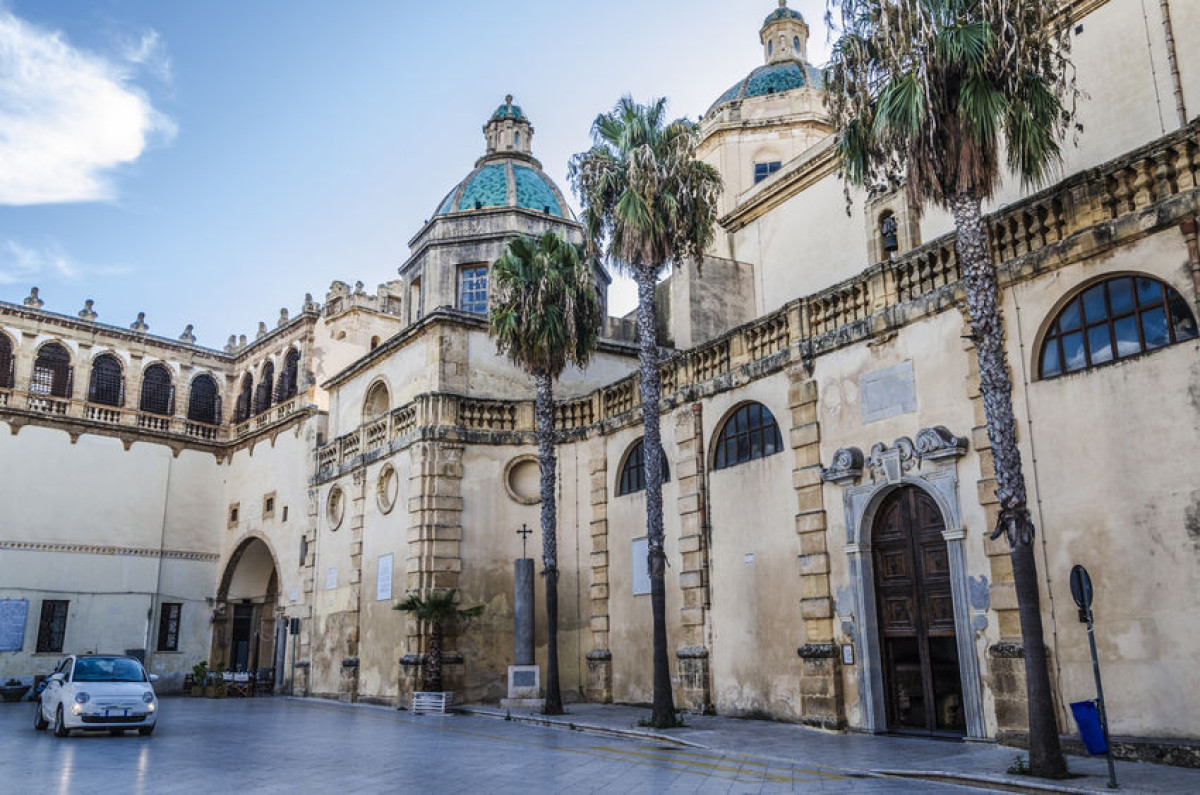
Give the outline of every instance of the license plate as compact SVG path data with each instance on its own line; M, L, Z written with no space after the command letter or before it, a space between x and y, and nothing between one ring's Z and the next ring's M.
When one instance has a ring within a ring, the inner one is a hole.
M118 709L110 708L105 710L105 717L126 717L130 714L128 709Z

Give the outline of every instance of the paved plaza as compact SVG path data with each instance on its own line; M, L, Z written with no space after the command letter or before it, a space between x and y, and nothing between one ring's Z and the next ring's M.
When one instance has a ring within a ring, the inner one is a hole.
M994 787L1016 792L1049 785L1003 776L1003 766L1015 751L986 745L822 733L784 723L689 716L687 728L661 734L637 727L637 718L645 709L601 705L575 705L551 727L536 724L541 718L481 708L478 713L420 717L389 708L289 698L223 699L164 698L160 726L152 738L91 733L60 739L32 729L33 704L0 705L0 790L5 793L384 792L612 792L981 792ZM1121 763L1124 791L1200 792L1200 771ZM1088 775L1066 782L1063 791L1103 791L1102 762L1072 758L1072 769ZM972 787L940 777L975 776Z
M163 699L161 725L152 738L91 733L62 739L32 729L33 704L0 705L0 765L5 793L380 792L735 792L929 792L931 784L865 776L828 765L802 765L659 742L541 727L477 716L418 717L386 708L272 698L211 700ZM938 792L956 789L938 785Z

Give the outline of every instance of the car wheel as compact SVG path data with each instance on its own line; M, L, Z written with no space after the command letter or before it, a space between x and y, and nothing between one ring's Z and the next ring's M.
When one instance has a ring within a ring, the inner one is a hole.
M55 737L64 738L69 736L70 730L64 725L63 710L61 704L57 709L55 716L54 729L53 729Z
M140 727L138 728L138 732L140 736L149 736L153 734L156 724L152 724L152 725Z
M44 717L42 704L41 704L40 700L35 703L35 714L34 729L37 731L43 731L48 727L49 723Z

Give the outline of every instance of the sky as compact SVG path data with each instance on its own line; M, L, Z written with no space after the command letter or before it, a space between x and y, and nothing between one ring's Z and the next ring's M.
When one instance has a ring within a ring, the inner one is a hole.
M296 313L307 292L321 302L332 280L364 281L367 290L396 277L410 240L485 149L481 126L509 92L534 123L534 154L578 210L566 178L568 158L590 146L590 122L625 93L640 101L665 95L675 116L699 117L721 93L763 62L757 32L777 0L610 0L586 3L557 0L414 2L407 0L211 0L185 3L156 0L0 0L0 300L20 303L36 284L47 310L74 315L90 297L102 322L127 327L143 311L152 333L175 338L192 323L200 344L220 348L231 333L253 335L260 320L273 327L282 306ZM809 59L823 64L830 45L822 23L824 0L789 0L810 24ZM617 281L610 296L610 312L631 310L637 298L626 280Z

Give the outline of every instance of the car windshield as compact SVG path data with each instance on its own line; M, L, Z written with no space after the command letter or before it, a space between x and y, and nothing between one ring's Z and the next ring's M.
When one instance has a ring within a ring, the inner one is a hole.
M74 682L141 682L145 679L141 665L135 660L127 658L81 658L76 660L73 677Z

